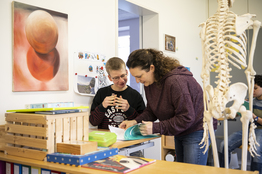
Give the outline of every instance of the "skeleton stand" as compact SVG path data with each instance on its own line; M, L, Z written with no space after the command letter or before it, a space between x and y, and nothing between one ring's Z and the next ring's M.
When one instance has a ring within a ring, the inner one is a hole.
M247 153L248 124L251 122L249 138L250 151L251 155L258 155L256 152L256 145L258 145L254 130L256 127L253 122L252 113L253 100L254 76L256 73L253 68L253 58L256 44L256 40L261 23L250 19L256 15L246 14L239 16L228 10L232 7L234 0L218 0L218 4L219 6L217 12L206 21L200 25L202 28L200 35L202 43L202 47L203 59L201 77L203 81L204 116L203 123L204 131L203 138L200 144L204 143L202 147L206 147L204 153L206 153L208 146L208 132L210 134L212 145L215 167L219 167L218 157L215 136L213 128L213 119L224 118L224 141L225 163L225 167L228 168L228 153L227 120L229 118L234 119L237 112L241 112L242 132L242 164L241 169L246 171ZM230 64L240 69L247 67L245 71L247 79L248 87L243 83L235 83L230 86L230 72L229 64ZM247 40L245 30L252 25L254 30L250 52L248 66L246 64L246 44ZM216 83L217 85L215 89L210 84L209 80L211 71L218 73ZM242 105L244 101L247 92L247 88L250 101L249 106L250 110L248 110ZM235 101L231 107L227 108L226 104L231 101Z

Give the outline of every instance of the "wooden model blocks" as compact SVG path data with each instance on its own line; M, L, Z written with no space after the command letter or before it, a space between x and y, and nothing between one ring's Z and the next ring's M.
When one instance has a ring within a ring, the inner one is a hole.
M57 152L73 154L78 155L83 155L89 152L97 151L97 142L87 141L80 141L74 140L76 141L65 142L57 143Z

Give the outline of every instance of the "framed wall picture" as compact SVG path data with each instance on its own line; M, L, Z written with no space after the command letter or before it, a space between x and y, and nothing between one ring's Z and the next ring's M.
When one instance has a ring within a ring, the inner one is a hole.
M169 35L165 35L165 50L171 51L175 52L176 50L176 42L175 37Z
M38 91L66 91L69 89L68 66L68 16L67 14L38 7L14 1L12 2L13 11L13 34L14 38L13 45L13 92Z

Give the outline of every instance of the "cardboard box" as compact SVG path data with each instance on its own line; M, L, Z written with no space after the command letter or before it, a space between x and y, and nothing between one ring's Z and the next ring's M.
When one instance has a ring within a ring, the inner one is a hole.
M5 125L0 125L0 151L4 151L5 145L4 137L5 135Z
M166 147L170 147L175 148L174 137L175 136L165 136L165 145Z
M87 141L79 141L75 140L73 141L57 143L57 152L66 153L68 153L78 155L83 155L89 152L96 151L97 151L97 142Z
M6 134L4 139L5 143L5 152L10 155L18 156L39 160L44 160L47 154L56 152L56 143L65 142L72 140L83 140L88 141L89 123L88 116L88 112L81 112L79 113L73 113L54 115L49 115L29 113L6 113L5 118L6 122L5 127Z

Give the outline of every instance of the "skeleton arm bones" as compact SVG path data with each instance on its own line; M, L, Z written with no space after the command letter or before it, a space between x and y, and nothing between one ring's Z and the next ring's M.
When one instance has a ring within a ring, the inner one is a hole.
M206 57L204 45L205 39L205 34L206 24L205 22L200 25L202 28L200 34L202 45L202 51L203 57L202 68L201 77L203 80L203 90L204 98L203 96L204 110L203 128L204 128L203 138L200 143L204 145L200 148L202 148L206 147L203 153L206 153L208 149L209 145L209 133L210 131L212 145L215 146L211 149L213 149L213 152L215 167L219 167L219 163L218 158L215 136L213 126L213 119L211 115L208 96L209 94L209 98L212 97L213 97L213 88L209 83L210 72L209 69L210 69L208 66L208 58Z

